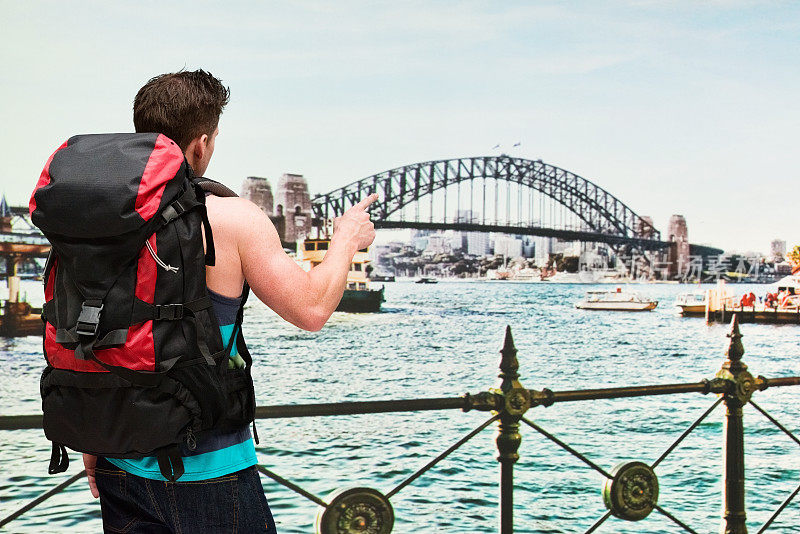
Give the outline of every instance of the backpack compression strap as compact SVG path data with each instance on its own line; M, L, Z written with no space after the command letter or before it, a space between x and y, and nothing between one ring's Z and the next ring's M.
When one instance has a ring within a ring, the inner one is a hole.
M237 314L236 325L234 329L236 333L236 343L238 352L246 362L246 371L250 379L251 396L255 399L255 394L254 383L252 379L252 357L246 344L242 331L244 307L250 293L250 288L245 280L239 309ZM254 418L252 424L254 442L259 445L259 439ZM230 353L231 347L229 346L226 352ZM233 336L230 341L233 343Z
M195 180L192 184L199 189L189 188L177 199L164 209L161 215L162 221L162 227L175 219L192 210L196 209L200 211L205 234L206 248L205 264L212 267L215 263L215 250L212 229L207 214L207 210L204 202L202 186Z
M176 445L171 445L159 450L155 455L158 463L161 474L170 482L174 482L180 478L185 472L184 466L181 455L180 448Z

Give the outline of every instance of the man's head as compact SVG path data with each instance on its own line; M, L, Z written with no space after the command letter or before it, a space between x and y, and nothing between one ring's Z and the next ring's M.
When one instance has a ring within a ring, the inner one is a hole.
M153 78L139 90L134 100L134 124L136 132L156 132L164 134L178 144L197 174L201 175L205 172L214 149L214 143L218 128L219 118L230 97L229 89L208 72L198 70L163 74Z

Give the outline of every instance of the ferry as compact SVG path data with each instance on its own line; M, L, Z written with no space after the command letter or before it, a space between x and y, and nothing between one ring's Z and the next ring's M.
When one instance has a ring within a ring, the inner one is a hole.
M367 276L367 266L370 262L368 255L368 249L361 249L354 255L347 278L347 285L336 311L364 313L380 311L381 303L385 301L384 296L384 286L377 290L369 289L369 280ZM321 263L330 243L330 238L306 238L299 247L298 261L304 270L308 271Z
M642 296L639 293L631 291L624 291L620 288L616 288L616 291L597 290L587 291L585 299L575 304L575 308L589 310L618 311L649 311L655 309L659 302Z

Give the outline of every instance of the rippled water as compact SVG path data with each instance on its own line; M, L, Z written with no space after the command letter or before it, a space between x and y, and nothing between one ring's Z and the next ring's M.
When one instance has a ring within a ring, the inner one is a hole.
M676 295L692 287L669 285L642 285L635 288L660 300L659 308L648 314L578 311L572 306L590 286L494 283L442 283L426 286L400 282L386 284L386 301L382 314L336 314L320 333L306 333L284 323L260 303L249 304L245 333L258 365L254 370L259 405L457 396L484 391L497 384L499 351L505 326L512 325L523 385L532 389L570 390L601 387L694 382L714 376L724 359L727 327L676 316L672 304ZM447 411L259 421L259 462L322 498L338 488L369 486L386 493L489 417L484 412ZM531 410L525 415L609 471L619 462L637 460L650 463L714 402L714 395L688 394L658 397L565 403ZM497 533L499 464L495 460L494 430L491 426L394 497L395 533ZM520 458L515 470L515 532L583 532L605 513L601 492L603 477L523 424ZM723 409L719 408L658 467L660 505L699 533L717 532L720 525ZM748 526L754 533L800 482L800 448L753 409L745 409ZM68 475L47 476L49 445L39 430L0 432L0 518L79 470L77 453ZM39 408L40 338L0 339L0 414L36 413ZM8 525L7 532L100 532L99 506L81 482ZM742 325L745 361L753 374L771 377L798 375L798 326ZM312 533L317 505L265 478L263 483L281 533ZM799 433L800 387L771 389L756 394L755 400L793 432ZM638 524L611 518L595 532L685 532L657 512ZM773 532L800 532L800 498L773 523ZM764 287L740 286L760 294Z

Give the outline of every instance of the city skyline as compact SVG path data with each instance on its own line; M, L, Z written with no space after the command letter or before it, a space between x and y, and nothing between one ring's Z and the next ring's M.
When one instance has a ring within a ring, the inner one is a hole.
M772 239L786 240L789 248L800 243L796 202L791 193L800 173L794 161L794 141L800 133L800 106L795 99L800 87L800 6L787 2L720 1L701 5L692 2L618 1L599 6L591 2L494 5L486 2L385 4L307 2L251 5L235 2L193 10L184 1L160 6L156 17L146 5L131 2L67 5L54 2L20 3L2 0L3 13L2 117L0 190L12 205L24 205L48 155L67 138L77 133L131 131L131 102L136 90L153 74L185 68L207 68L231 87L232 99L221 120L217 147L208 174L235 189L248 176L265 176L274 182L285 172L305 175L313 193L322 193L385 170L421 161L504 153L553 164L576 173L614 194L640 215L650 216L663 233L672 214L685 215L691 241L734 251L768 252ZM175 32L174 20L186 21L192 32Z

